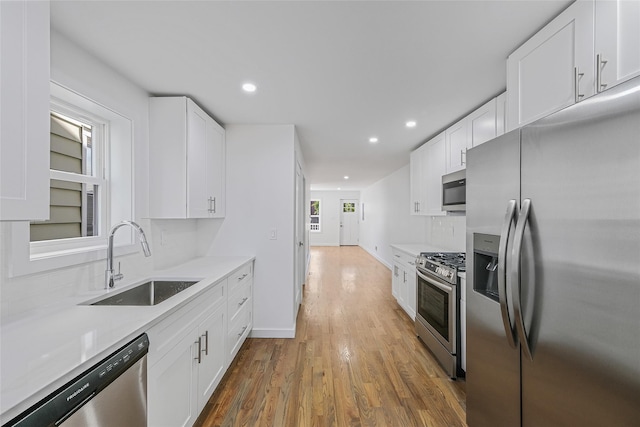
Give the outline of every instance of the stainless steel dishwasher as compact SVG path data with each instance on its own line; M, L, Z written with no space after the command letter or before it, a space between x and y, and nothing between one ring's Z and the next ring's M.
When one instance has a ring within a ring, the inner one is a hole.
M3 427L14 426L27 427L61 426L68 427L113 427L117 426L138 427L147 427L147 369L146 356L148 352L149 342L147 335L143 334L115 352L7 423Z

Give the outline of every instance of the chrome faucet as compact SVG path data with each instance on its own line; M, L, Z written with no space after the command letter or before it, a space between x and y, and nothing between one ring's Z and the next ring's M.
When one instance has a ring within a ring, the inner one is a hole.
M118 268L118 273L114 274L113 259L113 255L114 235L117 229L123 226L128 225L135 229L138 235L145 257L149 257L151 254L145 234L142 228L136 223L132 221L122 221L111 228L108 238L107 259L107 268L105 272L105 289L109 289L114 287L115 281L119 280L123 278L123 274L120 273L120 268Z

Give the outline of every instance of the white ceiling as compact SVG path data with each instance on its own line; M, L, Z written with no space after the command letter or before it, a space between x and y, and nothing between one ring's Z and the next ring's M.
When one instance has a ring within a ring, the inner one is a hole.
M521 1L110 1L55 1L51 5L51 25L153 95L188 95L223 124L295 124L307 166L306 175L313 189L362 189L408 163L410 151L506 88L506 56L570 4L571 0ZM256 83L258 90L249 96L239 88L246 80ZM410 130L403 124L412 118L418 125ZM379 138L378 145L367 142L372 135Z

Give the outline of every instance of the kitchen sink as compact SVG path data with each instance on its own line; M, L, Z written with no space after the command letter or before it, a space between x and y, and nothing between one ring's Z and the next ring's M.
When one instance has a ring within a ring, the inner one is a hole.
M150 280L125 291L119 293L89 304L90 305L127 306L151 306L156 305L174 296L198 282L199 281L173 280Z

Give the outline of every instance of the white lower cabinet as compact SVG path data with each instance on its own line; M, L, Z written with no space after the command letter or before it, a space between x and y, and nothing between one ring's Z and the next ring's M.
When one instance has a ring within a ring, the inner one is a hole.
M253 301L252 296L253 280L252 263L240 269L229 277L229 295L227 308L229 315L229 325L227 337L227 356L229 363L233 360L252 328L252 309Z
M197 402L197 366L194 362L194 343L197 338L197 332L194 328L154 365L149 367L148 374L148 426L184 427L193 425L198 415Z
M148 425L155 427L175 427L192 426L216 388L252 328L252 283L253 263L252 261L211 286L194 300L170 315L147 331L150 341L148 361Z
M412 320L415 320L416 312L416 284L415 257L408 253L393 248L394 259L392 281L392 293L401 307L402 307Z

